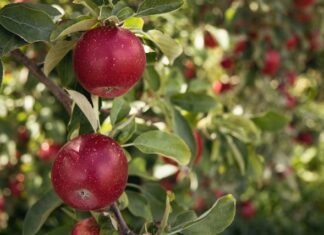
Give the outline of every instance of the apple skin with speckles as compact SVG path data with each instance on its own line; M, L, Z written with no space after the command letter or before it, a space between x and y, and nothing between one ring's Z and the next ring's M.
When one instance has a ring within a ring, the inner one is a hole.
M84 134L70 141L63 146L58 153L53 165L51 173L51 178L54 189L61 199L67 204L72 207L82 211L99 210L105 208L117 200L124 190L127 182L128 174L128 166L127 159L122 149L117 142L106 136L98 134Z
M82 220L75 224L71 233L71 235L99 235L100 233L100 228L96 221L92 216L91 218L87 218Z
M85 33L78 42L75 48L73 56L73 65L76 77L83 87L92 94L105 98L111 98L123 95L131 89L142 76L144 72L146 64L146 57L143 45L139 39L131 32L125 29L114 27L104 27L106 26L93 29Z

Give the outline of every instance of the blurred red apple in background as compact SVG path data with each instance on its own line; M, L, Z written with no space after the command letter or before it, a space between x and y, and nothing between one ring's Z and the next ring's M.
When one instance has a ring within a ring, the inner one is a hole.
M184 69L184 74L185 78L189 79L189 80L194 78L196 75L196 69L194 64L192 60L186 60L184 63L185 71Z
M206 31L204 34L204 44L206 48L214 48L218 46L218 42L217 41L214 37L210 32Z
M304 145L308 145L308 146L313 144L313 137L311 133L309 132L302 132L298 134L294 139L296 142Z
M2 196L0 196L0 212L6 211L5 210L5 198Z
M296 82L297 78L297 74L293 71L289 71L288 73L287 71L285 78L286 76L287 81L290 86L294 86Z
M10 180L9 184L9 188L11 192L12 195L16 197L20 197L23 191L24 187L23 183L24 183L25 178L24 174L20 173L18 173L15 177L14 179Z
M251 201L247 201L240 203L239 208L240 206L240 214L243 218L248 219L253 218L256 214L256 209L254 205Z
M296 48L297 44L298 46L298 41L299 41L297 36L296 35L292 35L286 42L286 47L288 50L292 50L292 49Z
M281 57L278 51L271 49L266 51L264 61L264 66L262 70L263 74L272 76L276 74L280 66L281 58Z
M294 0L294 3L296 7L301 8L306 8L311 6L315 4L315 0Z
M196 145L196 154L194 159L194 163L195 165L199 163L201 161L203 150L203 142L202 138L200 134L197 130L196 131L194 128L193 133L195 139Z
M225 56L221 59L220 64L222 67L223 68L227 70L231 69L231 67L232 69L234 65L234 61L232 57L228 56Z
M244 52L246 50L247 46L247 42L244 38L244 40L241 40L237 42L236 43L234 46L234 50L233 50L235 54L240 54Z
M228 91L232 89L233 87L234 86L230 83L224 83L220 81L216 81L216 83L215 81L212 88L214 93L216 94L220 94Z
M47 161L52 161L55 159L56 155L62 146L56 143L55 143L51 140L47 140L41 144L40 148L37 153L37 156L41 159Z

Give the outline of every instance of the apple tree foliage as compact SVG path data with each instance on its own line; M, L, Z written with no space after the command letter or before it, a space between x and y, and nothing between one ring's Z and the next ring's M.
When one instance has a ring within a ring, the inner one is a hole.
M216 0L91 0L57 1L0 1L0 83L0 234L67 234L86 227L88 222L99 226L101 234L125 234L126 227L136 234L308 234L319 234L324 231L323 221L324 145L323 46L324 0ZM98 133L111 137L122 146L128 161L128 181L124 192L112 207L108 207L103 211L79 211L64 204L53 190L50 177L51 167L58 151L69 140L87 133ZM86 31L107 24L115 24L134 33L143 43L146 54L146 68L141 80L128 92L120 97L104 99L89 93L78 83L73 68L73 51L77 42Z

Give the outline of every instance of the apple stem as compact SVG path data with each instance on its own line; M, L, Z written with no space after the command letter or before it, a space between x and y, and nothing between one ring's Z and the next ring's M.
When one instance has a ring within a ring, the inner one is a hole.
M71 114L72 101L70 98L64 91L62 88L55 84L52 80L47 77L44 73L37 65L37 64L30 59L25 55L18 49L11 51L11 56L17 61L21 63L26 66L33 75L42 83L46 86L49 90L62 104L68 113L70 116Z
M110 208L113 213L115 216L118 223L119 231L121 235L137 235L137 234L130 230L123 217L116 203L113 203Z

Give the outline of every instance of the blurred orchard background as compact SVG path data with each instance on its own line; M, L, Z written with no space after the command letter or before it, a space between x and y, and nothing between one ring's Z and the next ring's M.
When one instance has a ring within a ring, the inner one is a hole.
M237 199L235 220L223 234L261 235L286 234L324 234L324 49L323 45L324 21L324 0L186 0L182 8L172 13L144 18L145 22L144 29L155 27L174 38L183 48L183 53L172 66L165 66L168 62L162 56L156 65L148 64L146 75L153 77L149 90L142 80L126 96L128 102L144 103L158 92L163 97L169 97L173 106L178 107L184 119L194 131L199 152L189 167L183 168L161 157L153 159L141 156L138 152L132 154L137 156L130 163L129 182L157 182L167 190L171 190L185 207L192 208L199 214L209 208L218 197L230 193ZM67 140L67 126L70 118L63 108L48 91L26 68L7 55L3 57L4 71L0 95L0 234L20 234L24 218L28 209L42 194L51 188L49 173L56 153ZM73 86L74 81L70 52L49 77L62 86ZM46 43L36 43L21 48L26 55L41 65L48 50ZM53 227L63 224L71 225L75 222L60 210L56 210L47 221L41 234L46 234ZM29 1L57 5L73 18L81 14L85 9L66 0ZM163 115L150 115L143 115L142 120L152 123L161 122ZM139 1L127 0L131 6L137 6ZM0 8L10 1L0 0ZM6 42L0 41L0 48ZM162 108L158 103L156 109Z

